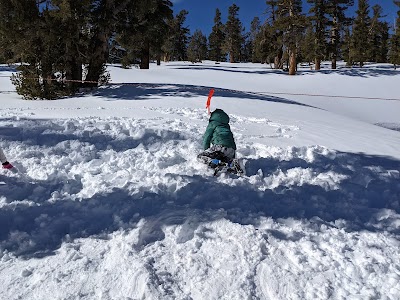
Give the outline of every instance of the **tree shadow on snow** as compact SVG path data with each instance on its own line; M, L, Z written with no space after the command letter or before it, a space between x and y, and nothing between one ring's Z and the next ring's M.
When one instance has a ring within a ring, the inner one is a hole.
M321 156L311 163L298 159L285 161L263 158L247 161L246 168L247 176L262 176L266 178L275 174L298 168L303 169L310 169L317 174L331 172L348 176L339 185L339 189L332 189L311 184L293 185L282 184L273 189L261 191L248 181L232 186L219 182L214 176L186 176L191 182L183 188L174 193L163 192L157 193L144 192L135 196L123 189L115 189L107 193L97 194L89 199L75 200L66 198L55 201L42 201L51 197L52 192L59 191L61 196L65 190L67 195L78 191L82 187L79 179L71 183L52 181L19 183L15 179L0 175L0 182L7 183L0 186L1 194L7 195L7 202L13 204L0 209L0 248L24 257L38 257L50 255L59 248L62 242L77 238L94 237L106 238L108 234L120 229L130 229L135 227L140 219L144 218L145 224L141 226L139 237L136 246L139 249L164 238L164 227L170 225L182 225L176 243L183 243L202 233L197 230L201 224L224 218L236 223L258 225L260 217L304 219L331 227L336 227L339 219L340 226L347 231L360 231L389 232L396 235L400 234L397 217L400 212L400 184L399 179L400 161L385 157L348 153L338 153L334 160ZM272 232L279 238L295 239L295 236L287 237L281 232ZM166 174L166 176L185 177L185 175ZM13 185L20 193L8 190ZM25 202L17 202L25 198ZM27 204L27 200L33 203Z
M16 66L0 65L0 72L13 72L13 73L17 72ZM5 77L9 77L8 75Z
M359 67L348 68L350 67L340 67L336 69L329 69L329 67L318 70L308 70L304 68L300 68L295 75L305 75L328 74L336 74L345 76L360 77L370 77L389 76L393 76L400 75L400 73L398 70L394 70L393 66L371 66L367 65L361 68ZM271 69L266 67L265 70L263 70L252 68L251 70L247 70L244 68L238 67L234 68L225 66L205 66L201 65L197 66L176 66L175 69L188 70L196 70L200 71L207 70L236 73L248 74L269 75L273 74L284 75L288 74L282 70Z
M108 101L117 100L148 100L165 98L170 97L197 98L202 97L202 98L207 97L209 92L213 87L189 85L177 84L145 84L124 83L120 84L112 84L98 89L93 95L106 98ZM215 92L214 97L240 98L245 99L258 100L286 104L290 104L309 107L311 106L301 103L283 98L260 94L241 91L218 88L215 88Z
M338 152L335 157L315 153L313 163L299 158L283 161L271 158L248 159L246 163L246 177L237 181L234 186L220 182L203 168L199 168L198 175L165 174L167 182L176 182L183 178L189 184L175 192L165 189L155 194L149 189L134 194L124 189L116 189L96 194L89 199L77 199L76 195L83 189L82 177L69 178L53 176L47 180L35 180L20 176L7 176L6 171L0 172L0 253L5 250L24 257L37 257L50 255L59 248L62 242L77 238L104 237L121 228L130 229L135 227L140 219L144 219L136 246L140 248L164 238L164 227L170 225L182 225L177 238L177 243L183 243L193 238L201 224L224 218L240 224L259 224L260 217L304 219L330 226L339 226L349 231L360 231L364 230L400 234L399 222L400 206L400 161L392 158L355 153ZM110 144L116 152L143 145L147 147L174 140L186 140L186 137L177 132L149 129L139 137L129 137L118 142L114 137L94 132L86 134L69 133L64 124L46 120L26 120L20 119L17 127L0 127L0 137L7 142L18 141L27 146L44 146L48 152L65 151L66 147L54 147L60 142L75 140L92 145L95 152L107 149ZM290 183L296 175L287 176L299 170L321 175L320 182L312 184L311 179L302 179L300 174L294 183ZM330 183L329 174L345 176L334 189ZM268 181L276 183L272 189L260 190L256 182ZM277 236L284 238L279 232L273 232ZM52 153L59 155L69 155L62 153ZM250 181L249 177L259 179ZM285 176L291 180L285 181Z
M119 133L125 134L123 138L112 135L106 130L95 126L89 130L75 130L74 124L70 125L67 121L64 125L50 120L26 119L20 118L16 126L11 127L0 127L0 139L11 141L18 141L30 146L49 147L53 147L60 143L64 142L77 141L81 143L88 143L93 145L97 151L102 151L107 149L111 149L120 152L135 148L142 144L144 147L169 140L183 140L187 138L176 131L166 130L144 129L140 136L130 136L129 130L120 130ZM11 119L1 119L8 122ZM65 128L72 125L71 129Z

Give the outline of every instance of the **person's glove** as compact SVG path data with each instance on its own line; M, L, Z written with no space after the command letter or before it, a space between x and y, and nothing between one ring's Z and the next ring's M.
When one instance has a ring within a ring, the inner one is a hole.
M13 165L11 164L7 161L6 162L2 164L2 165L4 169L8 169L8 170L13 168Z

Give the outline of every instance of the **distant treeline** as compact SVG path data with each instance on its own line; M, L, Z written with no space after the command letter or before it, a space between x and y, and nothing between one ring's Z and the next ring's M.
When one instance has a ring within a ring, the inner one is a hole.
M384 12L380 5L370 6L367 0L358 0L358 8L354 17L349 17L348 8L354 5L354 0L306 0L310 5L309 12L302 12L303 0L266 0L264 21L256 16L251 23L250 30L246 32L239 17L239 8L235 3L229 7L227 21L222 24L221 11L216 9L212 30L208 38L198 29L191 35L185 23L189 11L183 10L174 16L171 1L164 0L0 0L0 63L20 63L20 72L12 78L18 93L29 99L36 98L52 99L76 93L81 87L94 87L109 80L106 70L106 63L120 63L125 67L136 64L142 69L148 69L151 61L164 61L187 60L195 63L206 59L217 61L266 63L277 69L285 69L291 75L296 74L297 63L306 63L316 70L320 69L321 61L330 60L332 69L336 68L336 60L344 60L350 66L357 65L362 67L365 62L392 63L395 67L400 64L400 0L393 1L398 8L396 24L389 24L383 20Z

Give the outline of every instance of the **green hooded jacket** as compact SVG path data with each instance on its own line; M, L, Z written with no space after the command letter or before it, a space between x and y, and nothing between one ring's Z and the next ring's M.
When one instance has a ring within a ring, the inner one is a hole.
M207 128L203 137L203 149L205 150L209 148L210 144L217 145L221 145L228 148L232 148L236 150L236 146L233 135L230 128L229 123L229 117L224 111L220 109L215 109L211 114Z

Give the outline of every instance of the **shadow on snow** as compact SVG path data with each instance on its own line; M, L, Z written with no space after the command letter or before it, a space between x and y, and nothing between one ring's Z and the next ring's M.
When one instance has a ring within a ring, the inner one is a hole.
M182 243L192 239L198 226L207 222L224 218L236 223L258 225L260 217L306 219L313 223L325 224L330 227L338 226L348 231L360 231L364 230L388 232L396 235L400 234L395 213L400 214L400 183L399 179L400 161L387 157L373 156L360 153L338 153L334 159L319 155L312 164L298 158L287 161L279 161L273 158L249 159L246 164L247 176L260 176L261 170L264 178L280 172L285 172L294 168L309 169L318 174L331 171L347 176L339 185L339 189L330 189L308 183L291 186L282 184L273 189L261 191L248 180L243 180L234 187L220 182L210 175L200 175L204 169L200 168L199 175L190 176L186 175L166 174L169 178L186 177L190 183L176 192L165 191L157 193L145 192L135 195L124 189L114 189L108 193L96 194L89 199L72 200L68 195L77 194L82 188L81 179L77 177L68 182L62 179L54 178L42 181L31 181L0 175L0 194L3 198L0 208L0 250L6 250L24 257L38 257L50 255L59 248L62 242L77 238L94 237L106 238L108 234L120 229L133 229L141 218L146 220L139 234L138 248L164 238L163 226L178 224L183 226L177 242ZM81 140L91 143L98 149L103 149L101 138L88 136ZM33 137L28 143L49 146L55 143ZM128 143L125 147L135 147L144 140ZM274 232L277 237L285 238L284 233ZM181 138L177 135L169 135L168 139ZM61 140L77 137L65 135ZM150 144L156 140L143 138ZM54 199L53 192L58 192L58 198ZM14 140L9 135L6 139Z
M10 72L15 73L17 70L15 66L0 65L0 72Z
M147 84L125 83L119 84L110 84L97 90L93 94L94 96L103 97L110 101L113 99L118 100L122 99L127 100L144 100L157 99L169 97L175 97L194 98L199 97L203 98L208 96L209 91L214 87L176 84ZM308 105L291 100L278 97L240 91L219 88L215 88L216 91L214 97L238 98L274 102L278 103L300 105L300 106L313 107Z
M367 65L361 68L359 67L347 68L349 67L340 67L336 69L331 69L311 70L306 70L304 67L298 70L296 74L300 75L333 74L344 75L342 76L367 77L392 76L400 75L400 73L398 70L394 70L393 66L382 66L376 67ZM264 71L260 68L256 69L246 70L246 68L237 67L221 66L206 66L202 65L196 66L195 65L189 66L184 65L180 66L178 65L172 68L183 70L208 70L226 72L240 73L247 74L256 74L263 75L274 74L289 75L285 71L278 69L271 69L266 67Z
M0 138L5 140L22 142L28 146L53 147L60 143L70 141L78 141L84 143L95 144L96 150L100 151L110 149L120 152L135 148L140 145L146 147L159 142L164 142L167 140L183 140L187 138L178 132L167 130L145 129L139 138L130 136L128 131L124 132L121 129L121 133L125 133L125 137L122 138L107 134L100 128L92 127L91 130L84 130L81 132L75 132L74 128L68 129L68 121L62 126L50 120L36 120L19 118L19 127L0 127ZM1 119L4 121L10 121L13 119Z

